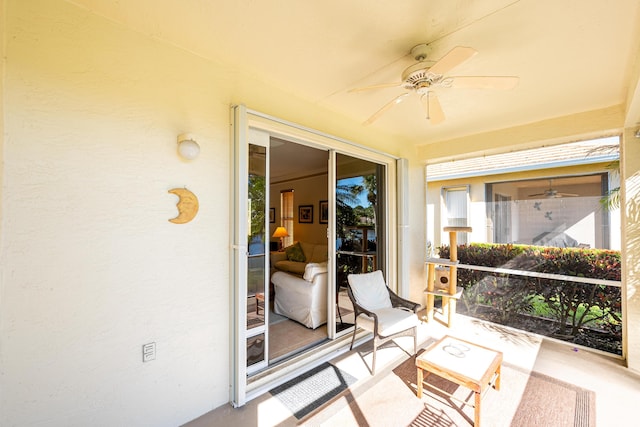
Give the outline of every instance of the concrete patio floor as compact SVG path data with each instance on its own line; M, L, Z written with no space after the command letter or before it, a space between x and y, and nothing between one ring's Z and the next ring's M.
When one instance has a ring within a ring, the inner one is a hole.
M451 335L504 352L504 363L526 371L534 371L595 392L596 423L598 427L629 425L638 418L635 405L640 401L640 376L626 369L619 358L588 350L520 331L458 315L453 328L447 328L437 321L422 324L419 328L418 346L423 347L445 335ZM330 362L340 369L358 379L348 391L328 404L301 420L296 419L288 408L269 393L262 394L239 409L226 404L185 425L191 427L232 426L236 427L255 426L293 426L297 425L324 426L340 425L397 426L408 425L416 416L409 408L430 399L427 393L420 402L414 395L405 400L406 404L389 407L368 397L364 397L367 391L390 375L393 369L409 358L408 352L412 350L412 338L397 338L398 346L386 345L377 352L376 376L371 376L369 369L371 362L370 343L366 343ZM355 401L356 405L349 406L349 401Z

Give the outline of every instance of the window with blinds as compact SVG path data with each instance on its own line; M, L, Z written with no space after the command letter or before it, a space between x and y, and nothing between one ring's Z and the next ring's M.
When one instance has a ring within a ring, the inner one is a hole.
M446 226L468 226L469 190L469 186L462 186L458 187L444 187L442 191L443 193L444 205L446 221ZM468 233L459 233L458 238L458 244L467 244Z
M283 238L283 247L289 246L293 243L294 239L294 190L283 190L281 193L281 216L280 221L282 226L287 230L288 236Z

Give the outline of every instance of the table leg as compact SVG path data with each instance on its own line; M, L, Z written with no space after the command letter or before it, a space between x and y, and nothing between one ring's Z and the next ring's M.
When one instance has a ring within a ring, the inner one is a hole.
M417 368L417 396L420 400L422 398L423 386L423 371L421 368Z
M435 265L430 263L427 268L427 289L430 293L434 291L435 269ZM428 322L433 321L434 313L434 294L427 294L427 305L426 309L427 319Z
M500 390L501 372L501 366L500 364L497 368L496 373L496 378L494 382L494 387L496 390Z
M475 398L474 419L474 427L479 427L480 425L480 414L482 395L480 392L476 392L475 394Z
M256 293L255 297L256 299L256 314L260 315L259 314L259 309L262 309L264 313L265 305L265 298L264 293Z

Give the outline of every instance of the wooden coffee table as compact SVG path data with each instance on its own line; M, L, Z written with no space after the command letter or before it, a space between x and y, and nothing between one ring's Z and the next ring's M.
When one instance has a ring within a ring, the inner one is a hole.
M483 392L492 385L496 390L500 390L500 376L503 353L467 341L448 336L444 336L443 338L429 346L421 355L416 358L417 374L417 397L422 399L423 380L429 373L433 373L459 385L466 387L475 392L474 413L474 426L480 426L481 401Z

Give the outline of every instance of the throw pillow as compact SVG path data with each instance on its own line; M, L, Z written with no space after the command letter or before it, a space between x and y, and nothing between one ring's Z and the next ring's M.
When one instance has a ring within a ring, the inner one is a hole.
M299 242L296 243L286 248L285 250L287 257L287 259L291 261L302 262L306 262L306 258L299 243Z

